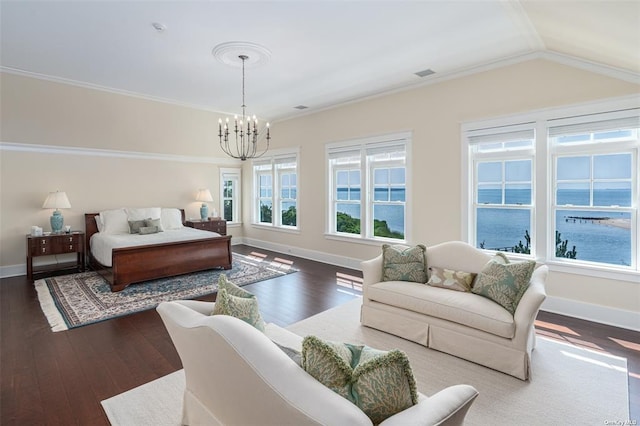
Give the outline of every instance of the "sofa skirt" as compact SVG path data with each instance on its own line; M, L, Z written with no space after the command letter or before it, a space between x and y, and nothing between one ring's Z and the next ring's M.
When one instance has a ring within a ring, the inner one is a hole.
M361 323L366 326L386 332L420 344L429 348L453 355L484 366L510 375L522 380L529 380L531 372L530 354L513 346L512 340L504 338L447 321L372 301L364 301L361 310Z

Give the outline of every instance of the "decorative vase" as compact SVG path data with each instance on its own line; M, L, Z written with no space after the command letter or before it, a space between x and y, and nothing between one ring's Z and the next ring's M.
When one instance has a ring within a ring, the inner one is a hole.
M200 213L201 217L202 220L206 220L208 216L208 206L204 203L203 203L200 209Z
M50 222L52 230L52 232L57 233L62 231L64 220L62 215L60 211L59 210L55 210L50 218Z

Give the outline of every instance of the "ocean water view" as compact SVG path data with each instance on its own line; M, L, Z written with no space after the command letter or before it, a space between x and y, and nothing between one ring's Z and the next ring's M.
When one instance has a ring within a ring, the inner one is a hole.
M579 206L589 206L589 190L571 190L559 190L557 194L557 205L571 205L556 211L556 229L561 235L562 240L568 240L568 249L576 248L577 254L576 259L595 262L622 265L631 265L631 215L627 213L606 211L579 210ZM477 242L488 249L504 249L517 245L520 240L525 245L525 231L531 232L531 219L529 210L509 209L489 207L477 209ZM631 206L631 194L630 190L595 190L593 194L594 204L605 206ZM529 190L518 189L505 192L506 202L513 204L530 204L531 195ZM478 200L485 203L501 202L500 190L480 190Z
M571 205L556 212L556 230L560 232L562 240L568 240L568 249L576 248L578 260L621 265L631 265L631 214L607 211L579 210L580 206L589 206L589 190L571 190L558 190L557 197L557 205ZM531 219L529 210L482 207L477 210L477 237L478 247L482 242L487 249L504 249L514 247L521 241L525 245L525 231L531 232ZM616 190L595 190L593 194L594 204L605 206L631 206L631 189L618 189ZM374 212L374 219L385 220L392 231L404 232L404 212L401 206L377 205ZM529 204L531 200L531 191L527 189L512 189L505 192L505 201L510 204ZM479 190L478 199L481 203L501 203L501 191L493 189ZM355 218L361 218L359 204L338 203L338 211L346 213ZM351 200L358 200L360 195L358 189L356 198L352 189ZM343 194L341 200L349 200L349 194Z

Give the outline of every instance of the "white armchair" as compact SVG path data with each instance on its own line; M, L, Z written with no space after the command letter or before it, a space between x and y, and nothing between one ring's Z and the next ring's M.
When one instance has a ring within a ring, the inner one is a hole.
M358 407L314 379L285 354L268 336L241 320L227 316L209 316L214 304L210 302L190 301L162 302L157 308L183 363L186 379L182 423L194 425L287 425L326 424L370 425L371 421ZM385 420L381 425L461 425L468 410L478 393L473 387L466 385L448 387L430 398L422 395L418 404ZM278 328L277 334L290 333Z

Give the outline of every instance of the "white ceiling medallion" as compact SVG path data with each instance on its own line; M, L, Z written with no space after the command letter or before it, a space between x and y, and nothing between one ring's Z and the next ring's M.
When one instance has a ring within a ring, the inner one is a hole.
M255 43L247 42L233 41L220 44L214 47L212 51L213 56L221 62L227 65L240 68L244 65L245 68L253 68L267 63L271 57L271 52L265 47ZM242 56L247 56L246 60L239 59Z

